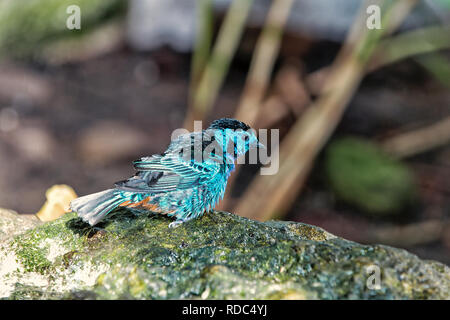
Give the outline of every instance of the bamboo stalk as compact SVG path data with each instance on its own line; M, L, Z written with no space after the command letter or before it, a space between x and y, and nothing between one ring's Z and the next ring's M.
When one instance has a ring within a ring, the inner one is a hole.
M363 66L354 58L345 63L345 67L335 66L330 77L334 79L339 78L340 81L334 81L328 84L330 91L307 109L285 138L279 150L280 154L279 159L280 164L278 173L274 176L257 176L251 184L234 210L237 214L251 218L264 221L275 215L279 215L290 207L302 185L312 165L314 159L338 122L347 104L361 79Z
M236 118L252 126L255 124L259 108L267 89L273 69L274 64L280 48L283 30L289 15L290 10L294 1L292 0L274 0L267 16L263 30L258 40L252 59L249 73L239 106L236 112Z
M324 84L321 95L304 113L297 121L282 143L279 149L280 154L279 159L281 165L278 173L273 176L257 176L251 184L236 207L235 212L240 215L260 220L265 220L285 213L291 206L302 186L313 164L315 158L337 125L348 103L358 86L363 76L367 64L383 33L384 30L367 30L366 26L354 23L346 43L331 68L330 73ZM386 21L395 20L388 24L389 28L383 29L392 32L401 22L402 18L406 17L407 8L411 9L416 1L396 1L384 15ZM355 21L361 23L360 15L365 14L366 2ZM401 18L392 19L391 12L402 12ZM361 38L355 41L355 33Z
M196 7L197 26L196 27L196 36L193 57L192 55L191 70L191 74L189 94L190 94L189 103L192 103L193 97L196 91L203 71L210 54L213 32L213 4L212 0L197 0Z
M234 0L228 10L220 30L210 58L206 65L205 69L199 83L192 102L189 106L184 125L185 129L193 129L193 120L203 120L210 110L215 101L229 68L232 59L235 53L244 29L246 20L252 4L254 0Z
M240 104L235 114L235 118L246 123L254 128L260 107L270 81L270 77L272 73L274 64L280 48L283 29L289 16L290 10L294 1L292 0L274 0L270 8L261 34L258 39L252 58L249 73L247 77ZM228 209L231 195L229 191L220 204L219 208ZM228 189L232 191L240 166L227 182Z
M450 48L450 26L432 26L423 28L418 30L408 31L392 37L382 40L376 50L367 68L366 73L372 72L378 69L406 58ZM307 76L306 80L309 89L311 93L316 94L320 93L324 80L327 76L329 71L329 67L325 67Z
M368 67L368 73L387 65L409 57L433 52L444 49L450 48L450 26L432 26L403 33L397 36L382 41Z
M450 117L446 117L438 122L426 127L396 135L396 136L390 138L381 143L382 148L387 152L398 158L403 158L412 156L432 149L441 146L448 144L450 141Z
M367 243L382 243L388 245L406 248L435 242L441 240L446 230L450 228L450 224L448 221L444 220L433 219L431 220L414 223L403 226L396 226L380 227L370 230L365 241Z

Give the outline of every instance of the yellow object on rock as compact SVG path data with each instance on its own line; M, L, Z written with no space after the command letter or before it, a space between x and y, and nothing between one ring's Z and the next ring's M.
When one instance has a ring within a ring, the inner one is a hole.
M71 211L69 206L71 201L77 198L77 195L74 190L70 186L66 185L54 185L46 191L46 202L40 210L36 215L40 220L46 222L55 220L61 216L65 213Z

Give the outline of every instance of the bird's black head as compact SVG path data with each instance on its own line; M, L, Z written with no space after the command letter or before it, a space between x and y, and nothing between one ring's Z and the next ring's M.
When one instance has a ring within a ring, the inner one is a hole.
M236 130L241 129L247 131L251 127L246 124L242 122L235 119L227 118L222 118L212 122L208 129L223 129L221 130L228 129Z

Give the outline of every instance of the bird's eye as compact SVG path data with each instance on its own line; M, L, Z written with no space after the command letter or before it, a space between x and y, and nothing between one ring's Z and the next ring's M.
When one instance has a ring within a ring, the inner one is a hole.
M242 141L246 144L248 144L250 142L250 138L246 135L245 135L241 137Z

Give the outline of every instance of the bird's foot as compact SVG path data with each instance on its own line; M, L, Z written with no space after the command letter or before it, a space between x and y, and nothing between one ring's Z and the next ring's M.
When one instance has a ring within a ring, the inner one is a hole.
M178 227L179 226L185 222L182 220L177 220L175 221L170 223L168 227L173 229L174 228Z
M91 238L97 235L98 234L103 234L107 232L106 230L100 227L92 226L91 228L91 226L87 228L86 229L83 234L89 238Z
M170 223L168 227L171 228L175 228L188 221L194 219L192 218L188 218L186 219L182 219L176 220Z

